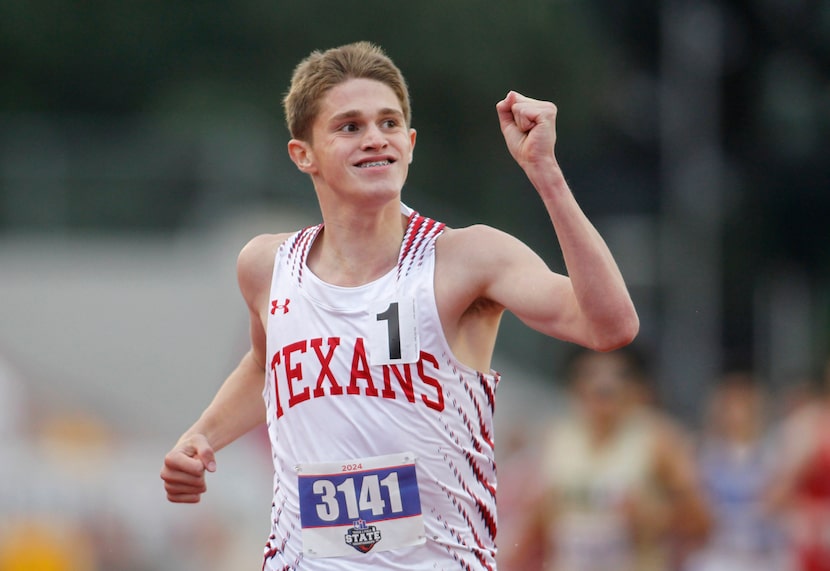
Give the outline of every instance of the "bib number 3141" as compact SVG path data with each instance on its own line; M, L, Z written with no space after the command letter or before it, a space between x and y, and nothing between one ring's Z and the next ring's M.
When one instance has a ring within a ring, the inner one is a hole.
M424 543L425 538L414 455L406 453L386 456L358 459L335 463L298 465L298 482L301 522L303 533L303 550L308 557L354 556L372 551L382 551Z

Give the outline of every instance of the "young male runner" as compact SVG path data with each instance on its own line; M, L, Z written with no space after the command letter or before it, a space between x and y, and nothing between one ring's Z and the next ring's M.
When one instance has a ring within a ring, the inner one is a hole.
M245 246L238 259L238 284L250 310L252 346L201 416L166 456L161 473L170 502L198 502L205 489L205 471L216 470L214 453L264 421L268 424L275 470L271 536L267 544L263 569L331 570L380 569L495 569L496 489L492 417L498 375L489 368L501 315L506 309L542 333L602 351L630 343L638 331L638 318L612 255L573 198L554 155L556 106L511 92L495 106L508 149L533 183L550 215L570 276L554 274L536 254L514 237L484 225L452 230L401 205L401 192L415 147L407 89L400 71L378 47L362 42L311 54L295 70L285 104L291 159L313 182L324 222L298 232L258 236Z

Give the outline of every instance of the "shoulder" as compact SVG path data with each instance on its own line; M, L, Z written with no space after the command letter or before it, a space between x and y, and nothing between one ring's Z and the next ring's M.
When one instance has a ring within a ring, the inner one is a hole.
M779 445L783 454L793 457L807 453L815 444L817 438L821 433L823 421L826 417L821 406L815 403L810 403L803 406L784 420L780 431Z
M459 228L446 227L444 231L438 239L438 243L445 249L454 248L468 248L479 247L483 244L493 243L497 244L506 242L517 241L517 239L505 232L485 224L476 224Z
M294 233L290 232L285 233L267 234L262 234L254 237L241 249L239 256L239 262L245 264L257 261L261 256L269 254L275 254L280 245L286 241Z
M672 418L663 411L655 410L641 410L644 427L652 436L656 446L664 454L687 453L693 448L693 440L691 432L678 421Z
M460 228L446 228L436 242L436 249L437 255L462 266L469 271L471 265L484 263L489 264L496 262L503 263L521 253L532 253L530 249L517 238L503 231L484 224L478 224Z
M239 254L237 262L238 269L245 271L254 269L264 264L273 264L273 260L277 250L293 233L279 233L277 234L261 234L251 239L242 249Z
M240 288L244 296L248 298L255 296L260 290L265 289L269 286L273 270L274 258L279 247L290 237L293 233L279 233L277 234L265 234L259 235L250 240L240 251L237 261L237 275Z
M685 487L689 486L698 469L696 461L697 455L693 437L691 432L677 421L670 418L662 412L650 411L649 422L653 440L654 465L657 477L667 485Z
M476 290L478 296L493 300L515 312L517 304L510 305L510 301L516 302L515 292L527 288L538 288L542 283L559 288L560 282L549 282L553 274L542 258L523 242L507 232L482 224L457 229L447 229L436 241L436 265L439 275L452 278L451 285L457 288L459 283Z
M457 300L464 311L477 300L487 298L486 291L487 283L492 279L493 267L499 267L505 264L507 257L504 253L504 241L510 239L509 235L486 225L476 225L462 228L446 228L438 238L435 246L436 286L439 292L443 292L448 299Z

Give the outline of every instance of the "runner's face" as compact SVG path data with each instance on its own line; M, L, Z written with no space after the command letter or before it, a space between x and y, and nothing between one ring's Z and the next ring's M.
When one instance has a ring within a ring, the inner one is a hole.
M743 439L752 435L760 420L760 395L750 386L735 385L721 388L715 398L714 415L715 429L721 432L724 437L735 439Z
M312 129L312 141L309 146L310 171L319 190L327 190L357 199L367 199L399 194L405 181L415 142L415 131L407 127L399 101L390 87L378 81L366 79L351 79L331 89L325 97Z
M585 416L589 423L595 424L597 428L611 428L621 417L625 412L632 398L631 388L626 380L625 364L623 360L611 354L606 355L593 355L585 359L579 366L579 373L576 379L575 388L577 399Z

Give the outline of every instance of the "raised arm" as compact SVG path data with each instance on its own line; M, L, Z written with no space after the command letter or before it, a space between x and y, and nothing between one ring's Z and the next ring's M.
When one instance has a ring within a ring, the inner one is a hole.
M612 350L632 341L639 330L639 320L621 274L605 242L580 208L566 182L554 153L556 138L556 107L552 103L531 99L511 91L496 107L502 131L510 153L523 169L540 196L549 215L558 239L567 269L567 277L552 273L541 259L517 241L494 235L490 237L493 262L500 268L487 283L485 296L502 305L532 327L544 333L598 350Z
M165 457L161 473L168 499L178 503L197 503L205 489L205 471L213 472L216 468L215 453L265 421L265 406L261 396L264 379L265 334L261 312L268 292L274 251L281 241L279 236L261 236L251 241L240 254L237 269L240 288L250 311L251 349L244 355L239 364L227 378L201 416L181 437L177 443Z

